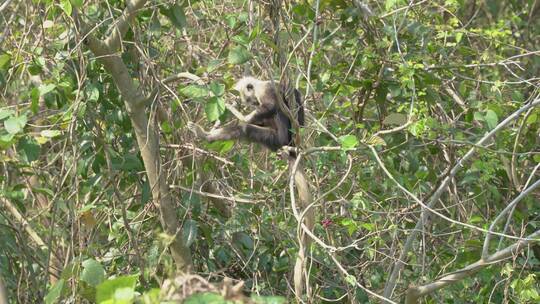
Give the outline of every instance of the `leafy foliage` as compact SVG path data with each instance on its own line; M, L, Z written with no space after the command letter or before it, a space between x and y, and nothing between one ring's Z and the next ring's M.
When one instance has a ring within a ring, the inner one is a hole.
M290 275L298 252L297 223L291 208L287 163L278 156L258 147L227 141L211 143L197 142L185 127L188 120L204 124L206 129L234 120L224 105L235 102L230 90L235 80L247 72L265 79L284 77L303 92L308 120L301 133L302 148L323 147L301 160L310 180L317 215L314 233L327 247L315 242L310 247L309 281L313 292L310 302L339 301L364 303L377 301L357 285L381 294L408 235L413 231L423 209L403 188L425 202L459 160L474 146L476 153L472 160L461 165L434 209L454 221L432 215L413 244L393 295L404 295L408 286L424 284L480 260L485 231L510 201L539 178L540 108L529 109L481 146L476 143L518 109L538 98L540 7L538 1L453 0L427 1L292 1L275 8L268 2L222 1L155 1L148 2L137 14L122 39L121 52L113 54L126 64L125 78L132 79L149 99L146 114L160 131L160 176L170 185L183 240L193 254L193 270L217 284L225 276L245 283L243 290L256 303L281 303L292 298ZM11 1L0 13L3 24L0 53L0 219L0 275L12 302L159 303L161 282L174 275L174 262L168 249L173 237L163 232L160 210L151 196L155 186L149 183L128 107L115 81L87 46L85 26L92 28L91 36L101 38L111 34L128 1ZM531 249L427 296L423 302L484 303L537 303L540 299L540 246L531 244ZM540 229L539 191L532 191L494 231L523 237ZM226 303L230 300L214 292L195 294L186 303ZM491 253L517 242L514 238L494 238L489 249ZM181 77L169 83L163 80L180 72L198 76L198 81ZM383 171L368 146L373 146L388 172ZM347 273L338 272L337 262Z

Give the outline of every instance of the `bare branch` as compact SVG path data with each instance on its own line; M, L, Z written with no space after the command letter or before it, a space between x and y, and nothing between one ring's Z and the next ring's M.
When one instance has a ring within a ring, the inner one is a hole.
M491 238L493 234L493 230L499 221L501 221L506 214L515 207L517 203L518 203L526 196L540 185L540 180L537 180L534 184L522 192L511 202L506 206L504 210L500 212L498 216L495 218L490 226L487 234L484 241L482 253L482 258L487 260L489 253L489 247Z
M458 160L456 165L451 169L449 173L425 205L430 208L432 208L440 198L452 180L460 170L464 167L466 162L473 156L477 149L477 145L482 145L489 141L495 134L501 130L512 121L518 117L524 112L533 107L540 105L540 99L537 99L532 102L525 105L510 115L478 141L476 145L472 147L462 158ZM415 227L409 234L403 247L400 255L393 267L392 271L387 281L383 296L389 299L392 295L399 275L407 259L408 253L412 249L413 242L416 238L423 225L426 221L430 213L427 209L422 211L422 214Z
M484 259L482 259L464 268L450 274L446 275L432 283L422 286L414 287L410 287L407 292L405 304L413 304L417 303L419 298L442 288L448 285L452 284L468 277L488 266L500 262L513 256L522 250L528 245L533 242L539 242L540 230L532 234L528 235L526 240L521 240L510 246L497 252L490 256Z

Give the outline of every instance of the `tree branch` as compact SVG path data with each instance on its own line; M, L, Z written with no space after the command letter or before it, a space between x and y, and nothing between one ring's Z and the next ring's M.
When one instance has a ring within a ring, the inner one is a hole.
M534 233L529 235L526 239L519 241L512 245L502 250L498 251L485 259L482 259L468 266L450 274L444 276L434 282L422 286L414 287L410 287L407 292L405 304L413 304L417 303L419 298L442 288L448 285L452 284L468 277L488 266L502 261L513 256L522 250L531 243L540 241L540 239L535 241L531 240L540 237L540 230Z
M190 250L183 242L180 223L176 213L176 205L171 195L165 179L161 171L161 166L159 150L159 135L154 124L149 122L145 110L145 98L140 88L133 80L127 67L117 52L120 45L121 39L128 29L129 23L134 17L136 12L142 8L147 1L144 0L127 1L127 7L115 24L111 34L104 42L90 35L87 40L89 49L97 56L99 61L111 75L117 88L122 96L132 123L151 189L154 202L159 207L161 224L166 232L174 237L170 247L171 253L176 263L177 270L184 272L190 271L192 263Z
M457 163L450 171L448 175L429 199L429 201L425 204L428 208L432 208L440 198L445 190L456 175L465 165L466 162L473 156L477 149L477 146L481 146L493 137L498 132L524 112L533 107L540 105L540 99L537 99L532 102L525 105L513 113L500 123L492 130L479 140ZM411 250L413 243L422 227L428 218L430 210L424 209L414 229L412 229L406 240L401 253L394 266L386 284L383 296L387 298L391 298L399 275L407 259L408 253Z
M499 214L493 221L489 228L489 231L486 236L484 241L482 253L482 259L487 259L489 254L489 248L491 237L493 234L492 232L497 224L508 212L514 208L517 203L518 203L526 196L540 185L540 180L537 180L534 184L522 192L511 202L507 205L503 211L499 213Z

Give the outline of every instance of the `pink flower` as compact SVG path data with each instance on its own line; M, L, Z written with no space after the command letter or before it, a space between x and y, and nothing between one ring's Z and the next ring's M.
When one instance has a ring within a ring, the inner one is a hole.
M333 224L332 220L330 219L323 219L321 222L321 224L325 229L329 227L329 226Z

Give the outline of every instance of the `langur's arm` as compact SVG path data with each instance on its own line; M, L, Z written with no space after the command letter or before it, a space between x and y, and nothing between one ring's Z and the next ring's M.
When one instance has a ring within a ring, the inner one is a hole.
M269 118L275 115L276 113L276 109L275 105L271 104L261 104L256 110L252 112L247 116L246 117L246 122L249 123L253 123L259 121L263 119Z
M276 113L275 107L270 105L262 105L258 108L246 116L241 113L232 105L226 103L225 106L233 115L241 121L248 123L252 123L261 119L268 118L272 116Z
M210 142L218 140L224 140L235 139L244 137L245 133L246 123L241 123L238 125L234 125L228 126L221 128L212 130L207 132L201 127L195 123L191 122L187 122L187 128L197 136L198 138L206 140Z
M246 122L249 115L245 117L245 116L240 112L232 105L225 103L225 107L237 118L241 121L242 121Z

